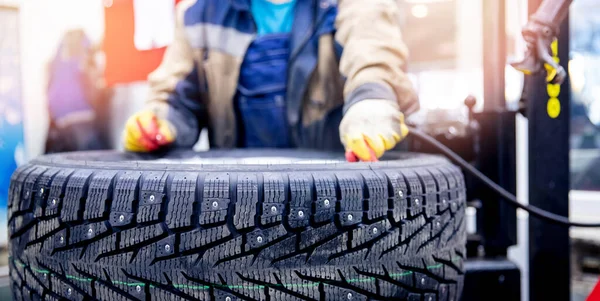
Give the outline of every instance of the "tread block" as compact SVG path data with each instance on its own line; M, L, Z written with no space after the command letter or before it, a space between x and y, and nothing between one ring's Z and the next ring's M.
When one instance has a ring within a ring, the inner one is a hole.
M48 202L45 211L45 216L53 216L59 213L58 210L59 207L63 201L63 195L66 189L66 185L71 175L75 171L72 169L64 169L55 175L55 176L51 184L50 191L48 197Z
M326 239L335 235L338 231L335 225L330 223L320 227L316 228L309 228L301 233L300 238L300 242L299 246L301 250L306 248L320 243Z
M427 216L430 217L435 215L437 211L438 195L437 196L438 190L436 182L434 178L428 170L424 168L419 168L415 170L416 175L417 174L423 185L425 196L423 200L424 209Z
M149 266L153 261L156 257L156 251L157 247L156 242L151 244L140 247L138 252L134 259L137 265L132 268L131 265L129 271L134 276L144 277L150 280L162 279L162 274L158 269L158 265ZM149 272L145 272L149 269L153 271ZM143 268L147 266L149 268Z
M135 171L126 171L118 174L114 185L113 200L111 206L110 223L114 226L121 226L131 224L134 220L134 213L138 206L134 206L134 201L137 201L138 186L139 180L141 176L141 172Z
M174 297L173 298L173 294L165 290L160 287L152 286L150 286L149 291L150 300L153 301L160 301L175 300L179 301L180 300L184 298L178 299Z
M39 194L36 188L36 184L39 177L45 172L46 172L47 168L41 167L37 167L29 173L25 180L23 184L23 188L22 197L20 205L19 210L23 211L26 210L30 210L33 203L33 199Z
M117 173L116 171L103 171L96 172L90 182L87 195L87 199L85 204L84 217L86 219L93 219L105 217L107 216L107 202L112 196L112 186L113 180Z
M449 190L453 190L457 188L457 181L454 175L454 170L450 169L446 166L440 166L442 167L437 167L436 169L443 173L446 180L448 184L448 188Z
M165 202L166 194L166 188L167 174L164 172L148 172L143 175L142 180L140 194L140 201L137 216L137 223L145 223L160 220L163 213L163 202Z
M397 250L399 254L403 252L403 248L398 248L400 240L400 229L396 228L395 229L388 231L386 235L375 241L368 256L374 260L381 260L385 261L390 260L387 258L393 259L393 257L397 255L392 250Z
M208 268L213 268L215 264L222 259L236 255L241 254L242 250L242 238L243 237L239 236L220 244L212 247L206 251L198 262L198 266L204 266Z
M314 187L316 194L315 206L314 221L320 223L333 220L336 213L337 202L336 189L337 184L335 176L333 174L313 173Z
M92 242L86 249L84 256L87 262L95 262L98 256L105 255L112 252L116 251L117 236L117 232L108 236Z
M262 284L246 281L242 279L237 275L233 276L222 275L227 283L239 283L239 285L231 286L227 288L236 293L244 296L244 298L236 298L234 299L242 300L246 299L255 300L266 300L265 290ZM249 272L252 274L260 274L260 272ZM248 278L256 278L256 276L251 276ZM225 298L226 301L229 299Z
M204 182L204 186L199 221L201 225L207 225L226 221L228 214L228 209L231 202L230 197L230 177L228 173L211 173L206 175Z
M428 272L424 274L428 274L431 278L432 275L443 279L444 277L444 272L445 268L447 268L445 264L440 262L436 261L435 255L431 256L424 256L423 259L424 264L427 271ZM439 285L438 281L434 278L431 280L435 281L436 287L435 285L435 290L438 290L437 286ZM430 253L434 254L436 250L434 250Z
M124 296L128 300L139 300L141 301L146 300L146 284L137 280L129 278L123 275L119 275L111 279L111 283L117 288L125 293Z
M33 299L32 295L32 291L29 287L25 286L21 288L23 299L23 300L28 301L32 301Z
M210 287L199 283L193 282L189 280L180 273L177 273L173 278L173 282L179 283L174 287L183 293L188 296L189 296L195 300L211 300Z
M440 284L438 288L439 294L438 292L438 297L437 301L449 301L448 296L448 290L449 292L448 285L446 284Z
M403 281L398 281L400 278L407 277L411 279L413 278L412 272L395 272L390 274L391 277L385 277L384 279L376 278L380 289L380 295L385 298L396 298L400 300L409 300L410 296L419 297L415 300L421 301L419 294L414 294L406 290L399 290L398 286L395 282L403 283ZM406 273L409 275L404 276ZM391 279L394 281L393 283ZM412 279L410 282L412 283ZM401 275L403 276L396 276Z
M414 272L415 281L416 285L417 288L423 290L437 290L438 282L434 279L428 275L424 274L425 273ZM438 265L442 266L444 265L440 264Z
M455 284L448 284L448 300L450 301L454 301L459 300L460 296L457 285Z
M334 262L339 262L343 264L344 259L340 260L339 257L333 258L332 257L343 252L347 250L348 242L348 235L344 233L329 240L317 246L311 254L306 262L311 265L317 266L329 263L329 261Z
M274 244L269 248L263 249L260 254L260 257L263 258L270 263L274 265L273 260L278 259L283 256L288 255L296 251L296 236L290 237L283 240Z
M285 210L285 183L281 174L271 173L265 173L263 176L263 199L261 211L261 225L267 225L282 221L281 220Z
M61 217L62 221L76 221L81 219L84 207L83 204L87 195L87 185L91 175L93 174L93 170L79 170L73 173L69 179L65 191L65 195L61 212Z
M368 194L367 218L371 220L382 217L387 215L388 209L388 183L386 177L383 175L371 171L367 172L361 172Z
M166 190L167 174L164 172L158 172L152 171L150 172L144 173L142 180L140 192L140 206L149 205L159 204L163 202L166 195Z
M15 208L20 211L30 210L33 203L32 199L36 193L34 189L35 181L36 183L37 177L45 170L39 169L41 168L36 168L27 176L23 184L23 189L21 195L20 203L20 207ZM19 229L28 224L27 219L23 218L16 218L21 222L15 226ZM28 211L25 215L30 215L33 217Z
M33 218L33 214L29 212L28 212L18 216L14 217L10 226L11 226L10 232L11 236L17 232L22 231L27 227L31 225L34 220Z
M226 291L221 290L219 289L215 289L214 292L214 300L217 301L227 301L232 300L230 301L237 300L244 300L239 298L238 298L234 295Z
M458 185L453 169L450 169L445 166L436 168L442 174L446 181L449 188L441 194L441 200L442 204L440 204L440 208L443 208L443 210L449 207L450 200L458 198ZM443 203L444 199L446 199L446 207Z
M53 291L61 297L67 300L83 300L84 296L79 292L75 286L67 282L60 279L52 273L51 280L51 284Z
M424 194L423 187L420 180L418 176L414 171L410 170L403 170L402 173L406 182L409 191L409 195L407 198L408 209L410 217L414 217L424 212Z
M93 296L94 283L93 279L81 274L73 268L71 267L64 272L68 275L67 278L73 286L82 291L83 296Z
M452 199L459 198L457 199L466 198L464 178L459 168L451 165L446 166L447 173L446 173L448 181L451 182L450 178L453 178L455 183L454 189L449 185L451 189L450 191Z
M260 258L267 262L267 265L272 265L274 268L278 262L274 260L279 260L280 257L288 255L296 252L296 237L291 237L283 239L283 240L272 245L271 247L263 249L259 254Z
M73 266L76 271L81 274L86 274L91 276L89 277L92 277L101 281L108 281L105 274L104 269L100 268L97 264L84 263L86 264L78 263L74 263Z
M405 242L415 235L417 232L422 231L425 226L427 225L427 221L426 220L423 216L419 216L419 217L413 220L408 220L402 225L401 230L401 242Z
M269 286L267 294L270 298L270 300L276 300L297 301L304 301L305 299L297 297L293 295L291 295L286 292L270 287Z
M28 175L32 170L36 168L35 166L31 165L22 165L15 170L11 176L10 180L9 191L9 197L7 201L8 208L15 206L15 210L13 211L18 211L19 205L20 207L20 202L21 192L23 188L23 182Z
M256 229L246 235L246 242L245 249L246 251L262 247L269 244L278 239L285 236L288 233L283 225L279 225L271 228L265 229Z
M382 221L369 225L362 225L352 231L351 248L356 248L370 241L378 238L386 234L386 233L391 227L390 223L386 220L387 221Z
M38 223L37 230L37 234L36 239L38 239L42 238L46 236L60 227L60 223L58 217L47 220L43 220Z
M392 210L392 214L395 224L407 218L408 214L408 202L407 198L408 194L408 189L403 175L397 172L393 171L385 171L384 173L388 180L389 185L391 185L392 190L393 198L389 204L388 204Z
M450 199L449 186L447 178L441 170L437 168L429 168L427 169L434 179L438 188L438 192L437 213L441 212L447 208L448 200Z
M360 290L368 292L370 294L376 295L377 291L376 278L358 273L357 270L353 269L344 268L344 270L339 270L344 276L346 282L353 287L359 288ZM355 299L353 295L351 299Z
M454 230L454 223L452 219L451 213L449 211L444 211L441 215L437 216L432 222L435 226L434 229L435 229L434 234L440 236L441 240L444 244L447 242L447 238L453 234Z
M339 203L340 209L338 215L340 222L343 226L348 226L361 223L363 215L363 198L364 200L363 187L364 183L362 178L359 175L347 173L338 173L336 175L341 193L341 199Z
M145 227L129 229L121 231L121 235L119 244L119 248L123 249L138 245L155 238L161 236L165 233L165 229L163 229L162 224L154 224L156 225L145 226Z
M349 289L332 285L326 284L324 285L325 299L328 300L336 300L342 298L348 300L353 300L366 301L368 297Z
M162 208L161 204L155 204L153 205L144 205L139 207L138 210L137 219L137 223L144 223L158 221L161 219Z
M81 253L83 250L83 248L75 247L77 248L73 248L65 249L57 251L56 256L55 254L55 259L60 259L61 263L58 265L60 265L60 269L58 270L66 270L70 268L68 263L71 262L77 261L80 257Z
M312 194L311 189L313 182L311 175L306 173L298 173L300 174L288 173L289 181L289 187L290 195L289 206L288 223L291 228L300 228L308 226L310 222L309 214L303 215L301 217L297 214L301 211L307 213L311 212L312 204Z
M34 217L38 218L44 216L45 208L47 203L47 199L49 194L50 186L53 176L59 172L59 169L55 168L52 168L47 170L39 176L37 183L34 189L37 193L35 195L35 202Z
M114 288L107 285L101 282L95 282L94 285L96 290L97 298L101 300L112 300L119 301L132 300L121 293L114 290Z
M416 254L422 254L427 252L431 250L431 246L430 244L432 239L431 234L431 223L427 223L422 227L416 230L414 228L416 235L409 240L407 248L409 252ZM429 248L422 249L427 246Z
M258 197L258 187L257 176L254 174L239 174L237 180L237 198L235 206L235 213L233 217L233 223L236 229L243 229L255 226L255 218L257 209Z
M144 283L140 283L136 285L125 285L122 289L126 291L132 297L136 300L140 300L141 301L150 299L146 292L145 284ZM132 283L134 283L133 280Z
M319 277L311 271L307 269L302 269L298 271L288 270L282 271L280 278L283 283L286 290L301 295L306 299L312 300L319 299L320 295L319 286L320 286L319 282L307 280L305 278L310 276Z
M35 278L34 276L30 270L25 270L25 278L27 282L27 285L31 287L31 289L34 293L39 295L43 295L44 288L41 285L36 276Z
M13 285L11 290L13 294L14 300L22 300L24 299L21 291L21 287L17 285ZM57 298L56 300L58 300Z
M180 234L181 238L180 245L179 249L181 252L191 250L205 246L215 242L226 238L230 236L231 234L227 225L223 225L215 227L206 229L197 229L192 231L186 232Z
M50 276L51 272L46 270L39 267L30 267L33 272L40 287L47 291L50 290Z
M176 173L173 177L169 192L170 199L168 206L166 219L167 225L170 229L175 229L184 227L188 227L192 225L192 218L194 214L194 209L196 202L197 174L193 173Z

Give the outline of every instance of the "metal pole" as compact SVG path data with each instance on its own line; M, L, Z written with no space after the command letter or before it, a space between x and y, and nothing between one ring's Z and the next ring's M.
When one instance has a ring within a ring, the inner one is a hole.
M505 0L486 0L482 2L483 26L483 59L484 81L484 111L475 115L480 126L479 133L480 137L477 167L487 176L511 192L516 193L516 176L515 113L506 111L505 89L506 43L505 18ZM482 238L485 254L489 257L506 256L508 247L516 244L516 210L505 203L487 187L477 185L472 194L477 198L483 200L482 206L478 213L478 233Z
M483 61L484 83L484 111L500 109L506 107L504 94L505 86L506 46L506 29L505 18L506 20L505 9L506 5L505 0L484 0L482 4L483 6L482 12L483 16Z
M570 92L568 78L561 86L549 85L543 74L530 77L526 86L527 91L526 100L529 123L529 200L530 204L563 216L568 216L569 210L569 148ZM530 300L570 300L570 244L568 228L554 225L529 216L529 268ZM569 57L569 27L567 18L560 27L560 35L558 39L558 57L562 66L567 69ZM541 1L537 0L529 0L529 12L535 12Z

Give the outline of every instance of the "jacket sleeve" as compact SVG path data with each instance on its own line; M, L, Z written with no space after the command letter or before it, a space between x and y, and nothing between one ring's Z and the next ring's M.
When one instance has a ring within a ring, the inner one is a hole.
M386 99L395 101L399 104L400 110L407 115L419 109L418 99L411 82L404 71L406 61L408 57L408 50L402 39L400 28L397 2L392 0L338 0L338 14L336 20L336 42L342 46L343 50L340 60L340 72L346 79L344 90L344 112L352 105L365 99Z
M205 90L200 79L200 74L203 74L200 66L195 62L194 57L202 57L202 53L195 53L190 44L185 32L184 21L184 13L197 0L185 0L178 4L176 11L176 30L173 43L167 48L162 61L158 68L148 76L149 88L149 97L146 105L158 116L168 120L174 125L177 135L175 144L180 147L191 147L196 143L201 129L206 121L206 111L203 97Z

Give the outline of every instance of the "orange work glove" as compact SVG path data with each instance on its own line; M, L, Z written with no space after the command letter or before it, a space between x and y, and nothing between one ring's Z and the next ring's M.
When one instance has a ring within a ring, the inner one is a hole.
M124 146L127 151L138 152L151 152L171 144L175 141L176 133L172 124L166 120L158 118L152 111L142 111L131 116L126 123L124 133Z
M377 99L365 99L351 106L345 113L340 125L340 138L347 152L347 159L352 160L352 154L362 161L375 161L384 154L385 151L394 148L396 144L406 137L409 131L404 122L404 116L400 111L398 105L393 101Z

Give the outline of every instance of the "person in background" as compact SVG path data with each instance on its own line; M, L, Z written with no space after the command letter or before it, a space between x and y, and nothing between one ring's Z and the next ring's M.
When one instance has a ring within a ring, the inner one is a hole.
M306 148L328 150L347 150L365 162L375 160L405 137L408 132L403 116L418 110L418 102L411 83L404 72L407 50L402 40L398 20L398 8L395 1L383 0L185 0L178 5L175 42L168 47L161 65L149 76L150 94L147 108L132 116L126 123L124 137L125 149L140 152L154 151L167 146L190 147L194 145L202 128L208 128L211 147L218 148L251 147L256 148Z
M53 58L48 67L48 80L47 93L50 122L46 144L46 153L50 153L72 151L105 149L106 145L100 134L96 121L95 107L100 90L97 85L100 75L94 63L92 46L82 29L73 29L65 33Z

